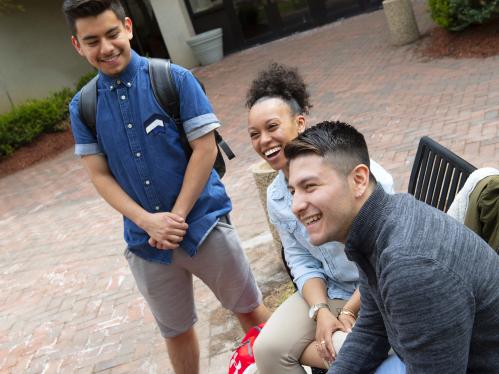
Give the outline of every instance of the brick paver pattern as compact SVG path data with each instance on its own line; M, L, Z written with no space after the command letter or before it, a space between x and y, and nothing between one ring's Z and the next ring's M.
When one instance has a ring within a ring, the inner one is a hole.
M246 129L245 91L254 75L272 60L299 67L310 87L314 106L308 122L340 119L352 124L365 134L373 158L382 164L395 178L397 191L405 192L419 138L427 134L478 167L499 165L499 58L453 60L449 59L429 60L418 53L419 43L397 48L389 45L389 35L382 10L345 20L228 56L222 62L196 70L196 75L204 82L217 114L225 126L220 130L238 156L228 163L228 171L224 179L234 204L233 218L262 288L266 294L285 279L271 241L249 168L258 158L251 149ZM153 318L138 292L122 254L124 247L121 218L96 194L78 160L68 151L56 158L0 180L0 288L0 373L172 373L171 368ZM242 332L200 281L195 281L199 317L198 330L201 341L201 373L226 373L231 346ZM414 5L420 30L424 34L432 27L424 3L419 0Z

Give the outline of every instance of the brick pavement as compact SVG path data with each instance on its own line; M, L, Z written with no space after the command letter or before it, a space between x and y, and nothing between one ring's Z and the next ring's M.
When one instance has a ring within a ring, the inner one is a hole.
M248 166L259 159L251 151L245 127L246 117L243 99L250 80L270 61L279 61L298 66L311 87L313 106L310 122L326 119L342 119L355 125L365 134L373 157L394 175L397 190L405 192L418 141L422 135L429 135L477 166L498 166L499 159L499 58L453 60L449 59L430 60L420 57L417 52L418 43L397 49L388 45L388 31L381 11L339 22L228 56L221 63L198 69L196 73L205 84L217 113L225 125L222 131L239 157L228 163L228 172L224 180L234 203L233 218L262 288L267 294L285 279L270 243L270 239ZM137 291L122 255L121 218L96 195L78 161L68 151L56 158L0 180L0 255L0 373L172 373L152 317ZM201 339L202 373L225 373L231 346L241 333L235 322L218 304L202 283L195 280L199 316L198 331ZM420 29L425 34L431 25L423 2L419 0L414 4Z

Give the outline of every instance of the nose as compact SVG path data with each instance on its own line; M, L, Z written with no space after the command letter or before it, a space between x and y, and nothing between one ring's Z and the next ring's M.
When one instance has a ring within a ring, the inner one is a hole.
M100 45L100 52L102 55L106 55L109 54L113 51L114 47L111 41L105 38L102 38Z
M270 144L271 138L270 134L266 131L262 131L260 137L260 141L262 145Z
M295 191L292 198L292 211L297 218L300 218L300 214L303 213L307 206L306 200L305 200L303 195L299 192Z

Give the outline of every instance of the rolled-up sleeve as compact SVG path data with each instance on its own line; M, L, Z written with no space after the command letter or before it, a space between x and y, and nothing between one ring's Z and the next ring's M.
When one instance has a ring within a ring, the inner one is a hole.
M220 122L214 113L211 105L206 95L198 82L189 70L178 70L177 66L174 71L178 74L176 82L178 90L180 109L180 117L188 140L192 141L212 131L221 126Z
M87 126L82 122L79 112L80 91L73 98L69 105L70 121L72 132L75 142L75 155L81 156L97 154L101 154L103 153L95 137Z

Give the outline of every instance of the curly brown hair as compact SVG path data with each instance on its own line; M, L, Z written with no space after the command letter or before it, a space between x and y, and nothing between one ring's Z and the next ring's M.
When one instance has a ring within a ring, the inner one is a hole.
M259 73L256 79L254 79L246 96L246 106L250 109L258 101L264 97L278 97L289 103L295 102L299 106L298 114L308 114L312 106L309 99L310 96L306 84L296 68L290 67L275 62L270 64L267 68ZM296 112L296 110L290 103L290 107Z

